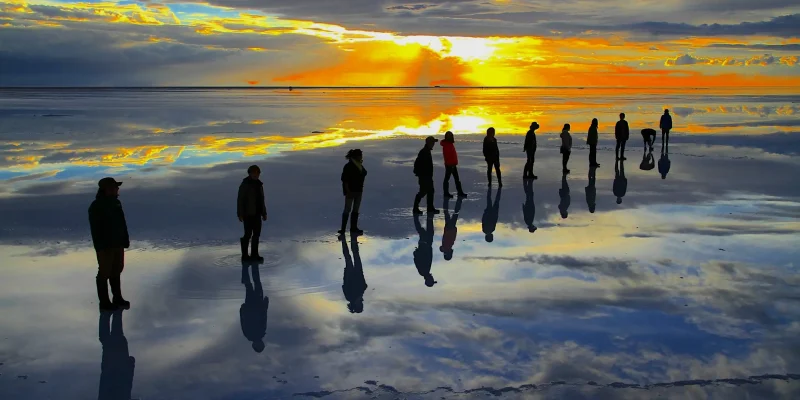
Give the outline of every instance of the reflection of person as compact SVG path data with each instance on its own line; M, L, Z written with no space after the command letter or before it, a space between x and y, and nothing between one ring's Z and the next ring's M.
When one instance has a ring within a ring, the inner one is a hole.
M101 312L99 318L99 339L102 345L101 373L98 394L98 400L127 400L131 398L132 387L135 367L135 358L129 355L128 342L124 335L122 318L123 310L119 309L113 312Z
M562 219L566 219L568 216L568 210L571 201L570 190L567 179L567 174L562 174L562 183L561 187L559 191L560 202L558 207L561 215Z
M121 291L121 274L124 268L124 249L130 246L129 236L125 216L119 198L119 186L123 183L115 181L112 177L105 177L98 182L99 189L94 200L88 210L91 234L98 264L98 271L96 277L96 286L100 310L112 311L120 307L128 309L131 304L123 298ZM109 299L108 288L110 284L113 300Z
M538 179L538 177L532 173L535 160L535 155L537 148L536 130L541 126L536 122L532 122L529 130L526 134L523 150L526 153L527 159L525 166L524 165L523 179Z
M590 166L588 178L588 185L585 189L586 199L587 205L590 213L594 213L596 206L596 171L597 167L593 166Z
M455 180L456 187L459 197L467 197L467 194L463 191L457 168L458 162L458 158L454 143L454 136L451 131L447 131L444 140L439 143L442 147L445 166L445 175L443 183L443 194L445 198L451 198L454 196L449 193L449 183L451 174Z
M418 177L419 191L415 198L413 214L423 214L419 207L419 203L423 197L427 197L427 212L430 214L438 214L440 210L436 210L434 206L434 189L433 178L434 172L431 151L434 145L438 140L430 135L425 141L425 146L419 152L414 164L414 174Z
M341 229L337 232L344 236L348 218L350 218L350 232L359 235L363 234L363 231L359 229L358 224L359 214L365 179L367 172L363 165L363 152L359 149L349 150L346 156L348 162L343 168L341 177L343 192L345 199L345 205L341 222Z
M351 241L351 245L353 254L352 259L348 248L346 239L342 236L342 250L346 265L344 270L342 290L345 297L348 302L348 310L352 313L359 313L363 312L363 296L368 286L365 280L363 268L360 256L357 238L354 236Z
M613 192L617 199L617 204L622 204L622 199L625 195L627 190L627 180L625 176L624 167L624 160L617 160L615 164L615 178L613 184Z
M483 153L487 166L487 174L488 184L491 185L492 181L492 168L494 168L497 174L498 186L502 188L502 180L500 168L499 149L497 141L495 137L495 128L489 127L483 142Z
M648 128L646 128L641 130L641 134L643 139L645 149L647 149L648 145L649 145L650 150L652 151L656 137L657 135L655 130Z
M247 169L248 176L244 178L238 190L237 205L237 214L239 221L244 223L244 235L240 240L242 256L243 261L251 260L263 262L264 258L259 255L258 248L262 225L262 221L267 221L267 214L263 184L259 178L261 172L259 166L253 165ZM250 255L248 255L247 249L250 240Z
M669 141L669 133L672 128L673 124L672 118L668 109L664 109L664 113L661 117L659 126L662 131L662 146Z
M457 222L459 217L459 213L462 205L462 198L459 197L456 202L455 208L452 217L449 212L448 200L445 200L445 223L444 232L442 238L442 245L439 250L443 253L444 259L448 261L452 259L453 255L453 247L457 237Z
M658 164L658 170L662 177L662 179L666 179L666 177L670 169L671 163L669 159L668 153L668 149L669 143L667 142L666 146L662 146L661 155Z
M587 144L590 148L589 160L590 166L598 167L600 166L597 162L597 147L599 138L598 131L598 120L594 117L588 131L587 140Z
M423 230L417 215L414 218L415 227L419 235L419 240L417 249L413 252L414 262L418 272L424 279L426 286L431 287L437 283L431 273L433 254L432 244L434 235L433 219L433 215L429 214L426 219L426 228Z
M570 171L567 166L571 152L572 142L572 138L570 134L570 124L565 124L563 128L560 136L562 141L560 151L562 155L562 174L569 174Z
M496 227L499 217L499 211L502 189L498 187L496 198L494 202L492 202L491 189L487 190L487 205L482 218L482 230L485 235L486 242L493 242L493 233L496 229Z
M533 182L529 180L524 182L523 186L526 197L525 203L522 204L524 220L526 225L531 233L535 232L537 228L534 224L536 208L535 207L534 199Z
M245 300L240 309L240 321L243 334L252 343L252 347L256 352L260 353L264 350L265 346L263 339L265 335L267 326L267 314L269 303L269 298L264 295L260 277L259 266L256 262L249 265L252 269L252 283L248 271L248 263L242 262L242 282L245 286L246 291Z
M619 159L625 160L624 154L625 148L626 143L629 138L629 126L627 121L625 121L625 114L621 112L620 116L620 120L616 124L615 128L616 150L616 158Z
M655 167L655 162L654 157L652 153L652 147L650 151L644 150L646 151L644 151L642 160L640 164L640 169L645 171L649 171L654 169Z

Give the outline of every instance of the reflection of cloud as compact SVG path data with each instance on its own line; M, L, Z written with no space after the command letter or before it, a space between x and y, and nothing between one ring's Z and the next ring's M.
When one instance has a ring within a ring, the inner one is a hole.
M612 259L599 257L591 258L580 258L564 255L537 255L527 254L527 255L515 257L497 257L493 256L485 257L466 257L465 260L494 261L511 261L519 263L541 264L550 265L561 266L590 273L596 273L623 278L622 277L634 279L640 278L640 275L632 269L632 263L626 260Z

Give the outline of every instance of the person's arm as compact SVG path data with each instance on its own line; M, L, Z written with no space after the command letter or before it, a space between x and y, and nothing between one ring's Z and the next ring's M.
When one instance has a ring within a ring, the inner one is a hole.
M243 221L244 213L244 209L245 205L244 205L246 193L245 185L241 184L239 187L237 199L237 216L240 221Z
M523 147L523 152L527 152L530 148L530 139L531 135L529 131L526 135Z
M267 215L267 210L265 202L265 195L263 185L262 185L260 189L261 190L262 208L263 212L262 216L262 220L266 221L267 219L268 213Z
M665 118L663 115L660 119L659 126L660 129L663 129L665 124Z
M89 209L90 230L94 247L99 250L107 248L110 246L109 239L111 237L109 217L101 205L95 205Z
M130 242L128 229L124 212L120 206L120 208L121 220L123 232L124 233L123 240L123 247L127 249L128 248L130 247Z

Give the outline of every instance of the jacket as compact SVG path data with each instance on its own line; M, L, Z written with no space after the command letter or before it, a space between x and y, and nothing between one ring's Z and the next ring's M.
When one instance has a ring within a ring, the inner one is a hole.
M620 140L627 141L629 138L629 127L628 122L624 120L621 120L616 123L615 130L615 139Z
M496 138L485 136L483 143L483 154L486 161L495 161L499 160L499 150Z
M561 136L562 141L561 148L565 150L570 151L572 146L572 138L568 130L563 130L560 136Z
M537 149L537 142L536 135L534 130L529 130L526 134L523 149L526 152L535 152Z
M359 193L363 192L364 183L367 172L366 168L359 169L353 162L348 162L343 168L341 176L341 180L343 184L343 192L346 196L345 183L349 187L350 191L355 193Z
M257 216L266 216L267 214L265 203L265 197L263 188L263 184L260 180L256 180L246 177L240 185L237 200L237 216L241 218Z
M444 159L445 166L453 166L458 165L458 158L454 143L445 141L441 141L440 144L442 147Z
M121 203L117 198L108 196L98 193L95 201L93 201L88 210L91 234L93 243L95 250L101 250L115 248L128 248L130 244L128 231L126 221Z
M598 143L598 130L596 126L590 126L588 133L587 140L587 144L591 146L599 144Z
M252 342L262 340L265 336L267 325L267 315L269 303L269 299L265 297L256 296L257 291L246 294L245 302L240 307L240 323L243 334L248 340Z
M622 174L616 176L613 182L613 192L616 197L624 197L626 193L627 189L627 178Z
M419 152L414 164L414 174L420 178L433 178L434 172L432 156L431 152L426 145Z
M672 128L672 119L670 115L666 114L665 114L661 116L659 127L663 130L671 130Z

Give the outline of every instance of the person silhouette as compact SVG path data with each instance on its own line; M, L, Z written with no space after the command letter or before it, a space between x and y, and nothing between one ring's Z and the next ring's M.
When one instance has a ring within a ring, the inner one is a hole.
M617 204L621 204L622 200L626 193L627 189L627 178L625 177L624 166L624 159L620 160L617 160L615 164L615 178L613 184L613 192L617 199L616 200Z
M496 227L499 217L499 211L502 188L498 187L495 201L492 203L492 193L491 188L488 189L487 194L487 205L482 217L482 230L485 235L485 240L490 243L493 242L494 238L493 234L496 229Z
M534 224L536 208L535 207L534 199L533 182L529 180L524 182L523 186L526 197L525 203L522 205L524 220L527 227L530 233L536 232L537 228Z
M124 335L122 317L123 309L118 309L112 312L101 311L99 318L99 340L102 345L101 373L98 394L98 400L110 400L131 399L132 388L135 366L135 358L129 355L128 342Z
M523 178L524 180L531 179L538 179L538 177L533 174L533 168L535 161L535 155L537 148L536 130L541 126L535 121L531 123L529 131L526 133L523 150L526 153L527 159L526 163L524 167Z
M343 281L342 290L345 297L348 302L347 306L350 313L363 313L363 296L368 286L366 282L360 256L357 237L353 235L351 242L353 256L352 258L348 249L346 238L342 237L342 250L345 261L345 267L343 275Z
M585 189L586 199L587 205L590 213L594 213L596 206L596 171L597 167L591 165L589 169L588 180L588 185Z
M570 157L572 145L572 138L570 134L570 124L565 124L563 128L560 136L562 141L560 149L562 156L562 174L568 174L571 172L567 167L568 162Z
M619 159L625 160L624 154L625 148L626 143L629 138L629 127L628 123L625 119L625 114L621 112L620 116L620 120L616 123L615 128L616 150L616 158Z
M439 210L435 209L434 204L434 185L433 181L434 173L433 163L431 151L434 145L439 140L429 135L425 141L425 145L419 152L414 164L414 173L418 178L419 190L415 198L413 214L418 215L423 213L419 208L419 204L424 196L427 198L427 214L438 214Z
M449 183L451 175L455 180L456 188L459 197L467 197L467 194L463 190L457 167L458 163L458 158L454 143L454 134L450 131L445 132L445 138L439 143L442 147L445 166L445 175L443 183L443 194L445 198L450 198L454 197L449 191Z
M240 306L240 322L243 334L252 344L253 350L260 354L264 350L265 346L263 339L266 333L267 323L267 313L269 305L269 298L264 295L260 277L258 262L242 262L242 282L245 286L246 291L244 303ZM248 267L252 268L252 283L248 272Z
M598 122L597 118L593 118L587 135L587 144L590 148L589 160L590 166L598 167L601 165L597 163L597 147L599 139L598 128Z
M645 148L642 160L640 164L640 169L645 171L649 171L655 169L655 162L654 157L652 153L652 146L648 152Z
M568 218L568 211L571 201L570 190L567 179L567 175L565 172L562 176L562 183L561 187L559 191L560 202L558 207L561 215L562 219Z
M442 238L442 245L440 246L440 250L443 254L444 260L448 261L452 259L453 255L453 247L457 237L457 223L463 200L460 196L456 202L455 208L452 217L449 212L449 199L444 200L445 223L444 232Z
M266 221L268 217L265 201L265 195L262 181L259 180L261 171L257 165L252 165L247 170L248 176L244 178L238 189L237 204L237 216L239 221L243 223L244 227L244 236L240 238L241 252L241 257L242 261L254 261L263 262L264 258L258 252L260 234L262 229L262 221ZM248 240L250 243L250 253L248 256Z
M98 271L96 277L96 287L100 311L113 311L119 308L130 309L131 303L122 297L121 283L121 274L124 269L124 249L129 248L130 242L126 221L121 202L119 200L119 187L123 184L110 177L105 177L98 182L98 190L95 197L88 210L91 236L98 264ZM109 298L108 289L110 285L113 300Z
M658 162L658 170L661 175L662 179L666 179L666 177L670 169L671 165L668 154L668 149L669 143L667 140L666 145L662 146L661 152L661 156Z
M672 118L668 109L664 109L664 113L661 117L660 121L659 126L662 131L662 148L666 142L668 144L670 130L672 129L673 123Z
M492 183L492 168L494 168L497 175L498 183L499 188L503 186L500 168L500 159L498 143L495 137L495 128L489 127L483 142L483 153L487 166L487 180L490 187Z
M426 228L423 230L418 218L418 213L414 218L415 227L419 235L418 247L413 251L414 262L418 273L422 276L427 287L432 287L437 283L431 273L432 262L433 258L433 241L434 235L433 218L433 214L428 214L426 220Z
M363 194L364 182L367 175L367 171L363 164L363 152L359 149L351 149L346 155L347 162L344 167L341 175L342 187L345 198L345 204L341 222L341 227L338 233L344 236L348 218L350 219L350 232L359 235L364 233L358 226L359 212Z
M643 139L644 144L644 148L647 149L648 145L651 151L653 150L654 143L657 135L655 130L650 128L646 128L641 130L641 134Z

